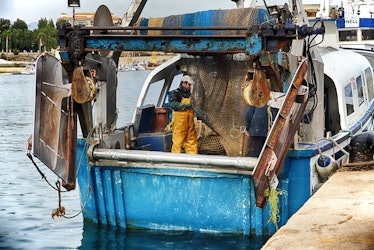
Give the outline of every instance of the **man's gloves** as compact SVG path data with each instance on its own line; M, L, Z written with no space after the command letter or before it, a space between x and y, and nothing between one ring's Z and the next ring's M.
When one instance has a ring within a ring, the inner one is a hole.
M186 110L187 109L192 109L192 106L189 104L184 104Z
M173 110L178 111L190 109L192 108L190 104L185 104L178 102L173 102L169 104L171 105L170 106Z

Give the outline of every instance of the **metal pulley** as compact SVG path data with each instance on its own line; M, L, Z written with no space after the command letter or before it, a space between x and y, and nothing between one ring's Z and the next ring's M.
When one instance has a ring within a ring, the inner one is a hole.
M243 93L243 97L247 105L257 107L262 107L266 105L270 98L270 91L271 91L269 82L263 70L259 69L254 69L254 71L248 71L246 82L243 84L242 89Z
M73 73L72 84L71 91L72 89L72 96L75 102L79 103L80 104L86 103L92 101L95 97L95 93L96 93L94 81L92 77L90 75L88 76L85 75L82 67L79 67L75 69Z

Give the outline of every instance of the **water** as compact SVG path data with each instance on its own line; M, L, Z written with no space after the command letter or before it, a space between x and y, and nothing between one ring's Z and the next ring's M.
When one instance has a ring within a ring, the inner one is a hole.
M62 194L62 204L66 209L66 216L77 216L71 219L51 217L52 210L58 208L58 195L42 178L26 155L26 142L33 130L34 99L35 91L35 75L0 75L0 234L0 249L260 249L265 240L259 238L255 239L236 235L210 235L186 232L162 233L139 231L126 232L126 230L102 226L83 221L83 217L79 213L80 209L79 194L78 190ZM150 71L119 72L118 90L119 94L117 98L119 113L118 126L130 122L142 83ZM55 175L41 163L35 159L38 165L49 181L54 184L56 180Z

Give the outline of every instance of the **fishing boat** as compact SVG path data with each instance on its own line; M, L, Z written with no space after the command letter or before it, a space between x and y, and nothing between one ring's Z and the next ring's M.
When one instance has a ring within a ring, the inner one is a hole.
M37 61L34 133L29 146L29 157L35 156L56 174L66 190L73 190L79 185L83 218L96 223L130 229L150 229L172 231L184 230L214 233L231 233L247 235L271 235L293 215L349 156L348 148L352 137L373 128L374 96L373 67L363 55L339 48L337 41L332 42L333 32L325 30L331 27L319 22L311 26L299 0L291 5L208 10L157 18L139 18L136 14L126 27L112 26L110 12L104 4L97 9L93 27L73 27L66 24L60 31L61 62L51 55L41 55ZM132 120L129 124L116 124L118 114L116 100L122 94L117 92L117 67L119 54L123 51L157 51L172 52L177 55L150 72L142 88ZM168 93L178 86L184 73L190 75L195 81L192 92L192 104L196 117L199 147L199 154L171 153L172 133L168 127L172 114L168 100ZM248 141L244 134L244 112L248 105L263 106L267 103L278 110L259 157L247 157ZM65 216L65 210L59 202L59 207L53 212L53 216ZM83 136L77 139L78 122Z
M343 48L351 49L368 50L374 51L374 35L373 31L374 25L374 1L367 0L363 1L355 0L348 0L343 2L332 1L321 1L319 7L310 7L314 5L309 5L309 12L311 17L326 19L329 19L335 22L338 32L339 45ZM320 11L311 11L314 9Z

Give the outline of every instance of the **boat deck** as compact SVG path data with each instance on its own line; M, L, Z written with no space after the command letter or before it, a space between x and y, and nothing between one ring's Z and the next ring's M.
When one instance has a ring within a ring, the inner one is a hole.
M269 239L262 249L353 249L374 249L374 170L366 171L341 171L334 174L304 205L297 213L293 215L285 225Z

